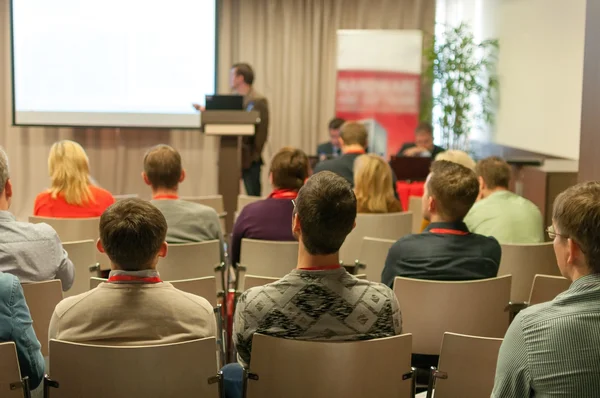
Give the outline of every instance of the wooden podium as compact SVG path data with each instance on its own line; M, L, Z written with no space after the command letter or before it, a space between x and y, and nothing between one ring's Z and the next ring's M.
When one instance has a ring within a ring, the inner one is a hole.
M228 232L232 232L234 214L236 210L241 176L241 137L254 135L256 126L260 121L259 111L231 110L208 110L201 113L201 121L204 134L211 136L220 136L218 164L218 192L223 196L224 208L227 213L226 218L226 228Z

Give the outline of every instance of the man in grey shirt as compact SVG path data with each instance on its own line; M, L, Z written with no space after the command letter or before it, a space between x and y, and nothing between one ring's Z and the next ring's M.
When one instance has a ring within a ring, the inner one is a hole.
M166 239L167 243L176 244L206 241L220 239L222 248L223 238L218 215L213 208L204 205L178 199L178 186L185 178L185 171L182 167L181 156L175 149L167 145L159 145L152 148L145 154L143 178L146 184L151 187L153 198L151 203L161 211L167 221L168 228Z
M44 223L38 224L19 222L8 210L10 206L12 197L12 185L9 176L8 159L4 150L0 147L0 271L12 274L18 277L21 282L36 282L57 279L61 280L63 290L67 291L72 286L74 278L74 268L65 251L57 234L52 227Z
M554 300L527 308L519 313L510 326L500 349L492 397L569 397L585 398L600 397L600 295L600 182L588 182L569 188L557 197L554 204L552 227L548 227L548 233L554 242L554 249L561 274L572 282L568 290L558 295Z

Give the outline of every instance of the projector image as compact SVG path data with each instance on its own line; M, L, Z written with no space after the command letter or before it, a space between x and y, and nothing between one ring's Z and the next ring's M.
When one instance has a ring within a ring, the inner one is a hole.
M374 153L385 158L387 153L388 140L387 138L388 134L385 128L374 119L364 119L359 121L367 127L368 133L368 147L367 151L370 153Z

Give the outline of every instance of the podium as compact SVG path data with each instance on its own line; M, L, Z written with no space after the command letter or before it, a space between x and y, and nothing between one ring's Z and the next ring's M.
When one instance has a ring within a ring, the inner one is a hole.
M241 172L241 137L254 135L256 126L260 121L259 111L231 110L207 110L201 113L201 128L206 136L220 136L218 163L218 192L223 196L224 206L226 213L226 228L228 232L232 231L234 214L236 210L240 184Z

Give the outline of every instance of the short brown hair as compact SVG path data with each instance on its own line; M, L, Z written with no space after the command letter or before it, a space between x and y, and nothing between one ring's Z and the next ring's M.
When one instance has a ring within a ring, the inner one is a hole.
M112 263L122 270L131 271L143 270L151 267L152 263L165 239L167 231L167 223L162 213L151 203L138 198L120 200L109 207L100 218L100 240L105 251Z
M354 145L358 144L365 148L367 147L368 132L364 124L356 121L348 121L343 124L340 129L340 135L345 145Z
M178 151L167 145L162 144L154 147L147 151L144 157L144 171L153 188L157 188L176 189L180 180L182 169L182 164L181 157Z
M479 185L475 173L468 168L456 163L442 160L433 162L431 168L431 172L427 184L428 194L436 199L439 213L450 221L462 221L473 205L479 193Z
M304 186L300 189L296 201L297 205L296 209L302 233L302 241L308 252L313 255L326 255L338 252L347 235L352 231L356 217L357 209L356 197L349 182L336 174L329 171L322 171L309 178Z
M345 120L341 118L337 118L337 117L329 121L328 128L331 130L339 130L341 127L345 122Z
M428 134L433 136L433 127L430 123L426 122L420 122L417 126L415 130L415 134L424 133Z
M309 177L310 171L310 166L308 156L302 150L291 147L284 147L276 153L272 160L270 170L272 177L273 184L276 188L298 190L304 185L304 181Z
M557 196L554 202L553 213L553 220L557 226L561 237L570 238L576 242L585 256L588 265L592 273L600 273L600 182L593 181L579 184L569 188Z
M498 187L505 188L509 187L511 176L511 167L506 161L499 157L493 156L480 160L477 164L475 170L476 174L482 178L488 188L493 189Z
M237 63L232 66L235 70L235 74L237 75L241 75L243 78L245 83L249 85L252 85L254 81L254 72L252 68L249 64L245 63Z

